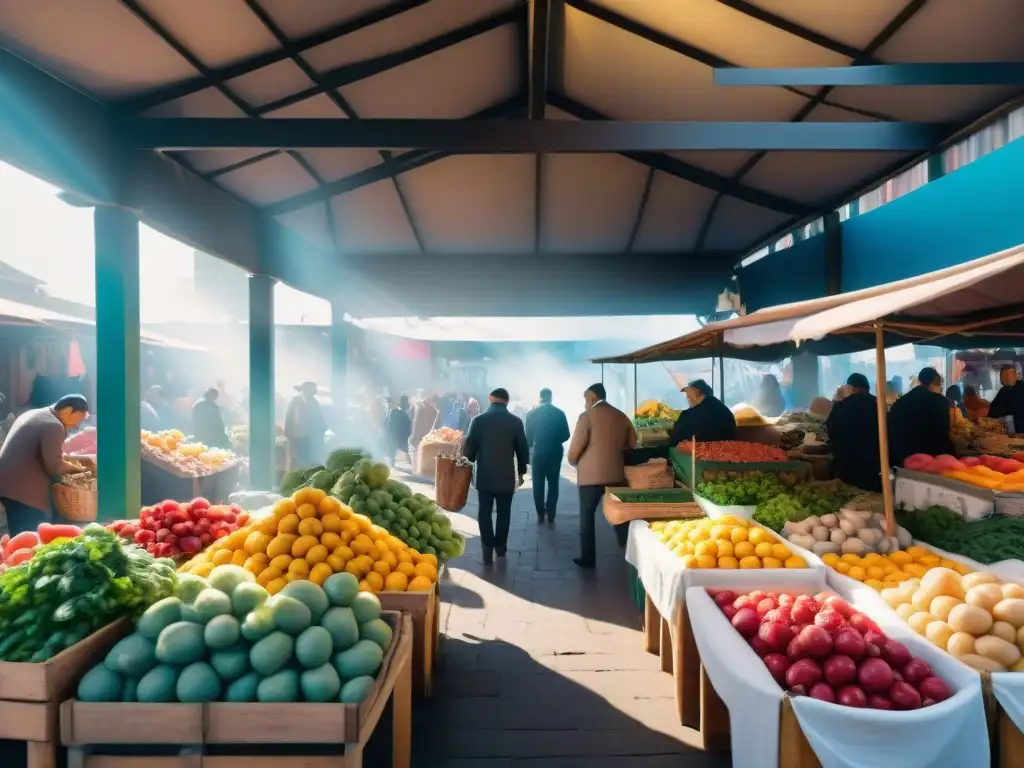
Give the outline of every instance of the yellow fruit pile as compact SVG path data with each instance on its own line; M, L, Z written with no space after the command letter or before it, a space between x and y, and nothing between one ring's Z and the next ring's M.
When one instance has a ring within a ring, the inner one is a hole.
M308 580L320 586L333 573L347 572L359 579L361 591L426 591L432 589L438 578L437 561L435 555L418 553L386 530L319 489L305 488L276 503L271 514L217 541L183 566L181 570L205 577L215 566L229 563L242 566L256 576L256 581L274 595L290 581Z
M885 555L872 553L862 556L851 554L838 555L829 553L822 556L823 562L840 573L865 584L877 590L894 586L911 579L923 577L932 568L941 567L951 569L962 575L972 572L969 568L952 560L944 559L924 547L912 546L903 551L893 552Z
M731 516L724 516L716 519L680 520L651 522L650 527L664 544L681 558L684 567L706 569L806 568L807 564L802 557L793 555L788 546L767 530L748 521Z

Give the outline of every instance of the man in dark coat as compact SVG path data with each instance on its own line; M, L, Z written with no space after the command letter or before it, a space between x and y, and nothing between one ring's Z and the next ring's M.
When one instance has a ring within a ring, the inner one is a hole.
M846 382L853 392L834 405L825 424L831 446L835 474L844 482L868 491L881 492L877 408L876 398L870 392L869 382L862 373L853 373Z
M552 404L552 391L544 387L540 392L540 403L527 414L525 425L527 441L532 458L531 465L534 500L539 523L543 522L546 515L549 522L554 522L558 500L560 472L563 456L563 444L571 437L564 412Z
M195 403L192 408L192 431L195 439L209 447L220 448L229 448L231 444L226 432L221 412L217 402L219 395L219 390L211 386Z
M1016 367L1012 365L1005 365L1000 372L1000 379L1002 386L989 406L988 413L989 418L1002 418L1008 416L1013 418L1013 429L1015 433L1024 433L1024 382L1020 381Z
M921 369L918 378L919 384L892 404L888 417L888 433L891 463L899 468L908 456L919 453L934 455L954 453L954 446L949 435L950 425L950 406L943 393L943 381L941 376L932 366Z
M467 459L476 463L475 482L478 494L479 507L478 518L485 565L492 563L494 553L503 558L506 553L512 502L515 490L522 485L529 459L529 452L523 421L508 412L509 393L500 387L489 394L489 409L472 420L465 440L464 453ZM494 529L492 517L496 506L497 512L497 525Z
M711 388L702 378L689 383L683 390L689 405L678 417L670 436L670 445L674 446L684 441L694 439L701 442L731 440L736 438L736 424L734 415L722 401L715 397Z

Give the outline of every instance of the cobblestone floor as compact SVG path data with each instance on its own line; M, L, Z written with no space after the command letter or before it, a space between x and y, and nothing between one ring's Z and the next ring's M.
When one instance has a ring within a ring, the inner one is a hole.
M598 563L595 572L584 572L571 562L578 553L578 502L571 471L566 469L556 523L538 526L529 483L515 497L507 558L487 567L481 563L475 496L461 513L452 515L455 527L470 537L467 549L443 583L442 638L436 692L430 701L418 705L414 714L414 768L661 768L671 766L706 768L730 765L727 758L702 754L681 743L670 676L659 671L657 658L643 651L640 614L629 595L626 565L611 528L601 520L598 525Z

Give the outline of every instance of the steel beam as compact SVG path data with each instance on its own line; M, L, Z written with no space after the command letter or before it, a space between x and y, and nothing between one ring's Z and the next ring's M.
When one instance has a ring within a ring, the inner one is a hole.
M134 152L124 145L111 113L101 105L12 54L0 49L0 119L0 159L46 180L90 203L123 207L138 211L143 221L193 247L225 259L247 271L272 274L299 289L317 295L323 295L326 283L338 272L337 260L277 223L264 221L256 210L155 153Z
M951 127L939 124L907 123L851 123L571 121L496 121L424 119L367 119L361 120L302 118L263 120L239 118L132 118L121 121L121 135L127 148L164 151L225 148L336 148L439 149L478 154L555 152L588 153L634 151L918 151L931 149L950 133Z
M118 108L128 111L142 111L190 95L288 59L305 51L335 40L428 3L431 0L399 0L292 41L289 45L213 70L209 74L158 88L141 95L129 97L117 103Z
M261 115L277 111L322 93L329 88L340 88L422 58L503 26L523 19L527 9L526 5L520 4L493 15L449 31L430 39L404 49L342 66L323 73L314 86L295 93L259 107L258 111Z
M249 388L250 466L250 488L270 491L276 486L275 397L274 390L275 368L275 353L274 291L276 280L263 275L249 275Z
M962 86L1017 85L1024 84L1024 62L989 63L964 62L960 63L920 63L804 68L765 68L731 67L714 69L714 83L718 86L771 86L775 87L816 86L851 87L898 86Z
M520 254L474 253L469 271L465 254L432 254L428 260L416 254L357 256L348 258L345 279L333 287L348 312L355 317L413 316L425 317L450 315L454 306L462 316L514 316L535 317L558 316L675 314L701 311L727 280L735 260L735 254L706 254L698 259L687 253L608 253L570 254L545 252ZM658 274L658 278L634 286L636 274ZM449 278L453 273L461 276L455 282ZM621 289L626 283L632 286L628 292Z
M318 189L282 200L265 207L261 210L271 215L278 215L303 208L307 206L401 174L451 156L452 152L445 150L416 150L392 158L390 162L385 162L326 184L323 189ZM517 96L481 111L472 117L476 119L485 119L498 118L522 112L525 108L526 102L524 96Z

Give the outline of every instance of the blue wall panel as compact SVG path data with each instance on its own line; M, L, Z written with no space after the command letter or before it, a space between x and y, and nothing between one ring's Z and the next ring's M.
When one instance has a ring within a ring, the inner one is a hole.
M739 271L740 295L749 313L765 307L820 297L827 294L827 267L825 257L825 236L819 235L806 240L795 242L791 247L768 255Z
M892 202L843 223L842 290L851 291L947 267L1017 245L1024 242L1024 140L1018 140L942 178L936 180ZM780 269L771 279L785 285L784 271Z

